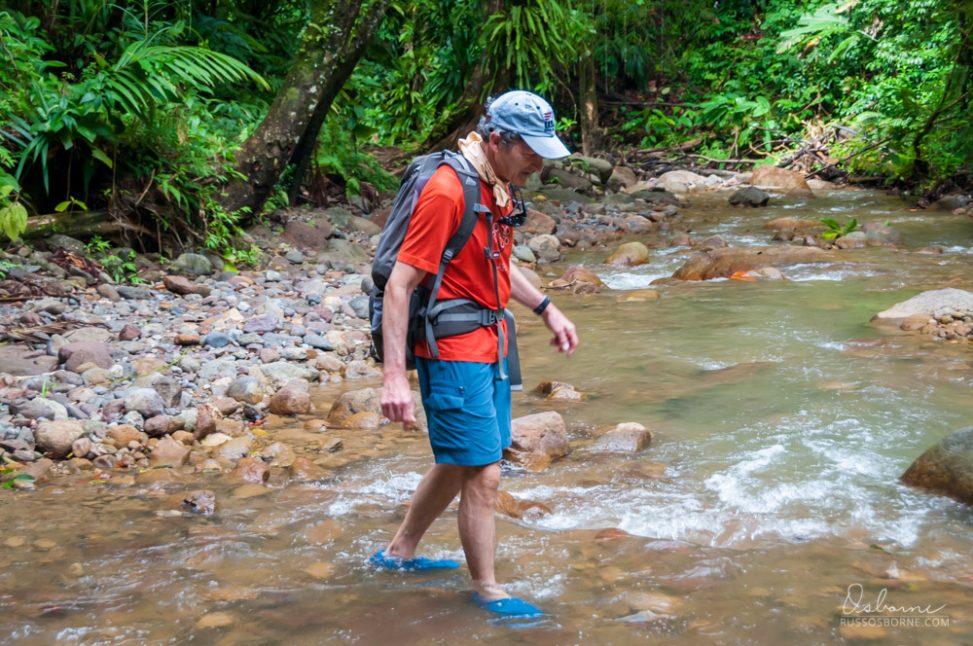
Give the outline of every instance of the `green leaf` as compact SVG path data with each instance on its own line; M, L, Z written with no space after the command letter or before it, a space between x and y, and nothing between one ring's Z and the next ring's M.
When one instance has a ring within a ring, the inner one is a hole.
M106 165L108 168L112 169L114 168L114 164L111 158L107 155L100 149L93 146L92 145L91 150L92 157Z
M16 241L27 228L27 212L24 206L19 203L14 203L8 205L0 210L0 230L6 237L12 241Z

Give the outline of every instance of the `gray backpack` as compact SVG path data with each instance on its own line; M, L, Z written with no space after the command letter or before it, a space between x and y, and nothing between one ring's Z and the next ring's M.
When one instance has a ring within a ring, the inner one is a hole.
M470 332L481 326L491 325L508 316L508 329L513 330L513 319L506 310L495 311L467 299L436 300L445 271L469 239L481 213L492 221L492 212L480 202L480 180L477 171L461 154L450 151L440 151L416 158L406 169L376 250L372 268L373 289L370 295L371 354L380 363L383 359L383 340L382 329L384 288L393 269L419 196L430 178L441 165L449 165L456 173L463 187L465 208L459 226L449 239L443 252L437 273L429 286L420 286L410 295L409 320L406 343L406 364L408 369L414 368L414 345L420 341L426 341L434 359L439 357L436 339ZM516 362L516 338L511 331L508 356L509 369L513 375ZM519 365L515 373L519 378Z

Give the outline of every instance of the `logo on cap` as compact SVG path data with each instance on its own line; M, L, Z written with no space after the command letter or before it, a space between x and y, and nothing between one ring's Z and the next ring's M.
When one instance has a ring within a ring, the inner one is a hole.
M544 129L546 134L553 135L555 131L555 124L553 118L553 111L547 111L543 113L544 125Z

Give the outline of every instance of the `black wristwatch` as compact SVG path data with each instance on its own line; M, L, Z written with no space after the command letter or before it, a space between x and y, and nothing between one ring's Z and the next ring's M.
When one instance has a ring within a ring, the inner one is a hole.
M548 296L544 296L543 300L534 308L533 307L533 312L538 316L542 315L547 308L551 304L551 300Z

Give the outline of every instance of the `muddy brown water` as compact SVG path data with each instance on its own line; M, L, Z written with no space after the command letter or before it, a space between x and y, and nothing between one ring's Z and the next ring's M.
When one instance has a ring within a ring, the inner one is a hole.
M952 286L973 290L973 221L943 213L912 213L893 198L869 192L841 191L802 201L782 199L764 211L729 210L720 197L696 197L683 216L697 237L718 233L735 245L767 244L761 223L781 215L885 220L903 233L907 251L877 249L843 252L840 263L783 268L790 281L776 283L712 282L660 287L661 300L632 299L632 294L682 264L684 249L657 248L649 265L626 272L605 268L603 250L571 257L592 266L613 288L596 295L554 297L582 331L582 348L570 361L548 351L544 329L523 314L521 340L528 386L549 378L568 381L588 395L583 403L554 405L527 394L516 396L515 415L554 408L566 417L574 451L543 474L507 469L501 488L551 507L552 514L499 519L498 572L512 592L532 599L551 614L538 625L516 629L493 624L469 602L466 572L414 575L373 572L362 561L390 538L430 457L425 437L392 428L373 431L321 430L318 421L341 388L367 384L322 387L314 394L318 415L295 421L272 420L263 439L280 438L334 470L335 480L315 485L293 483L276 470L267 486L230 484L220 476L186 475L181 482L151 485L92 482L91 475L57 479L33 492L5 492L0 499L0 642L23 644L161 644L468 643L486 641L539 644L737 644L826 643L957 644L973 642L973 510L954 501L905 488L896 480L917 455L948 433L970 424L973 407L973 347L889 334L868 326L871 315L924 289ZM651 447L639 455L599 455L589 448L599 433L622 421L640 421L656 433ZM461 558L453 507L431 529L423 548L429 556ZM180 515L172 511L181 494L202 487L217 493L217 513L209 517ZM337 436L343 450L322 455L318 449ZM933 243L946 248L941 256L911 251Z

